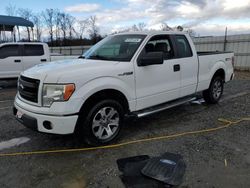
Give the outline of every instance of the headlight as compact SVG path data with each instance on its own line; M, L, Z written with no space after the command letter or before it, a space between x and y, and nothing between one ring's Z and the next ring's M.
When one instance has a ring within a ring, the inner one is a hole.
M73 84L64 84L66 85L60 84L45 84L43 85L42 100L42 105L46 107L50 107L51 106L53 102L60 102L69 100L69 99L75 90L75 85Z

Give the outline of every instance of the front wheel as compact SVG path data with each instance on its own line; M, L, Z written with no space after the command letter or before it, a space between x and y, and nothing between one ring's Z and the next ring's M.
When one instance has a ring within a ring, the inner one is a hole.
M209 87L209 89L205 90L203 93L204 100L209 104L214 104L218 103L218 102L220 99L223 93L224 85L224 80L219 76L213 78L211 83Z
M90 110L85 119L83 116L81 121L79 121L80 125L80 135L88 144L93 146L104 145L108 144L116 140L119 135L120 131L122 127L124 116L124 112L123 108L120 104L120 103L114 100L103 100L94 105Z

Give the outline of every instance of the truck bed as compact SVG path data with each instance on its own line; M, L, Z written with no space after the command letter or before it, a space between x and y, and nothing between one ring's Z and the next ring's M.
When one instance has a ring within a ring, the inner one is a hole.
M231 74L232 71L233 73L232 60L234 53L232 52L222 52L215 51L211 52L197 52L199 64L199 69L198 80L199 82L198 91L202 91L208 88L212 77L211 73L215 73L213 72L215 71L211 70L218 62L223 62L221 66L224 65L225 65L225 70L229 71L227 72L225 72L225 80L226 82L230 80Z

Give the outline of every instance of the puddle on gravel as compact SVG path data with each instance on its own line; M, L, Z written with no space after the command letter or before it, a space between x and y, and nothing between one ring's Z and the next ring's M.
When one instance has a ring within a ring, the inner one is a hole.
M70 181L66 182L65 182L60 186L63 188L85 188L87 185L85 181L84 182L84 177L82 176L80 176Z
M6 141L0 142L0 151L6 149L13 147L18 146L27 142L31 139L30 138L24 137L19 137L21 138L16 138Z

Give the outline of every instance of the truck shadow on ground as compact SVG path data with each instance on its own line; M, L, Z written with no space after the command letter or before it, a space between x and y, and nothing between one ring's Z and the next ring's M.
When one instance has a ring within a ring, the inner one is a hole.
M0 90L4 89L7 88L5 89L10 88L16 88L17 86L17 79L10 79L6 80L0 80Z
M194 105L196 106L188 104L179 106L147 117L135 120L125 121L122 131L118 140L112 144L117 144L133 140L152 137L153 136L162 135L163 132L168 132L168 128L172 130L170 132L178 131L178 125L179 119L182 119L190 114L190 112L195 113L192 108L196 108L196 112L200 112L208 107L205 105ZM25 133L31 135L33 141L32 148L35 145L36 149L75 149L91 147L88 144L84 143L83 139L78 137L74 134L70 135L53 135L41 133L34 132L27 129L21 134ZM35 141L37 144L34 144Z

